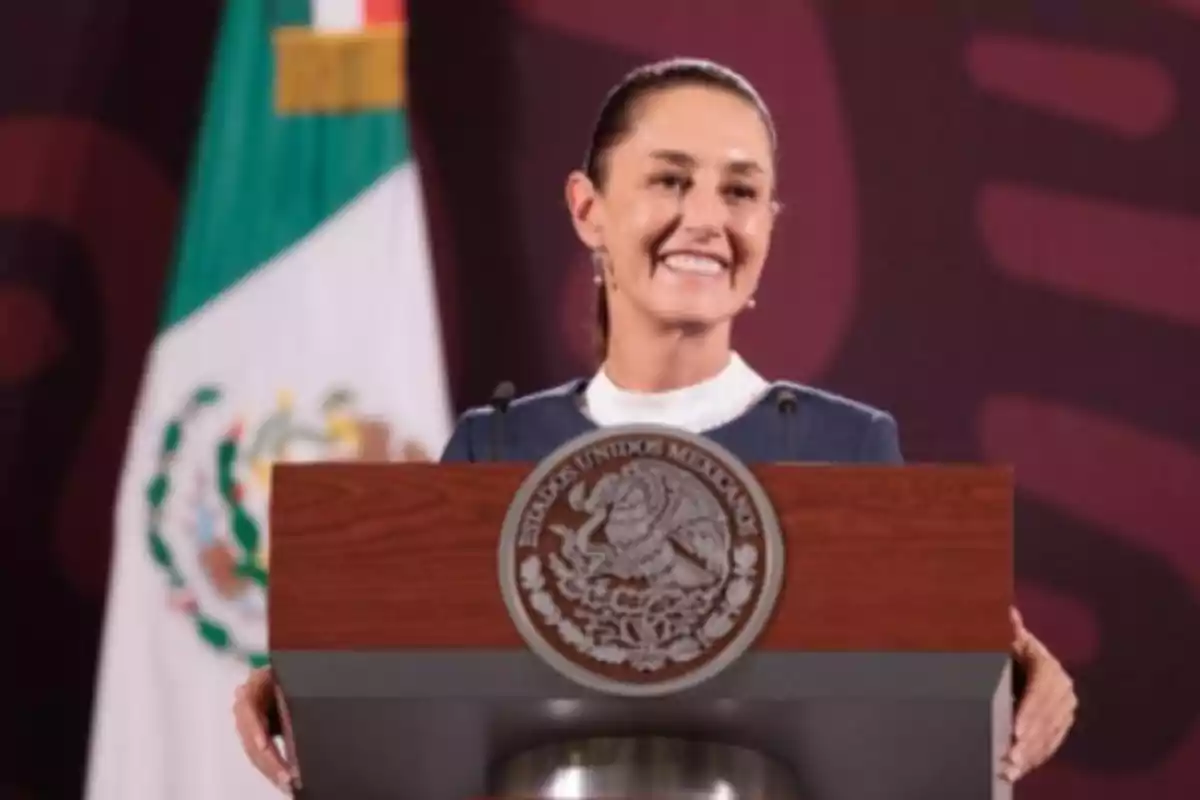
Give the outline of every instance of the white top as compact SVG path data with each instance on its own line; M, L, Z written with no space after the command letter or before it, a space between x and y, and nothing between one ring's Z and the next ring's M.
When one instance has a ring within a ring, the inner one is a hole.
M714 377L694 385L664 392L647 393L624 390L615 385L602 368L589 383L584 394L585 411L600 427L630 424L657 424L677 427L696 434L721 426L741 415L769 388L769 383L749 366L737 353L733 353L728 365Z

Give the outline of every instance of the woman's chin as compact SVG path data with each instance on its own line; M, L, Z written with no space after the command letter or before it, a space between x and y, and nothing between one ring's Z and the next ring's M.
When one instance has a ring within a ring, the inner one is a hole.
M727 309L695 308L675 308L663 311L659 316L659 320L664 327L672 329L688 335L701 335L708 332L720 329L731 321L733 315Z

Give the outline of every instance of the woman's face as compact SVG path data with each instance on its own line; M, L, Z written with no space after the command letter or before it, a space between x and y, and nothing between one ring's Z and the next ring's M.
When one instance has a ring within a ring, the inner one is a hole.
M774 213L774 176L771 135L754 105L730 92L710 87L686 86L652 92L635 103L629 132L606 154L604 186L596 187L578 172L567 184L577 230L589 248L601 251L611 314L635 313L670 327L706 328L726 322L743 309L755 291L769 247Z

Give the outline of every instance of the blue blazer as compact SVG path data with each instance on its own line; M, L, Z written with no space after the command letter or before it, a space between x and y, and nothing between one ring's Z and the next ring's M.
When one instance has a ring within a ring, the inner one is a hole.
M745 463L796 462L903 464L895 418L885 411L824 391L791 382L774 382L745 413L727 423L702 433ZM496 425L498 412L490 406L473 408L460 416L441 458L443 462L515 461L538 462L569 440L599 427L582 411L582 399L587 380L576 381L513 401L503 416L502 424Z

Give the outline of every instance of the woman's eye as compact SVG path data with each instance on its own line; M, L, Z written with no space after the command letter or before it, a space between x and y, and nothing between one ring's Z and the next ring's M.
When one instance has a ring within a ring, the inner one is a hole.
M754 187L746 185L733 185L726 188L727 194L739 200L752 200L758 198L758 190Z
M688 180L684 176L676 175L661 175L653 179L654 184L662 186L667 189L676 190L687 187Z

